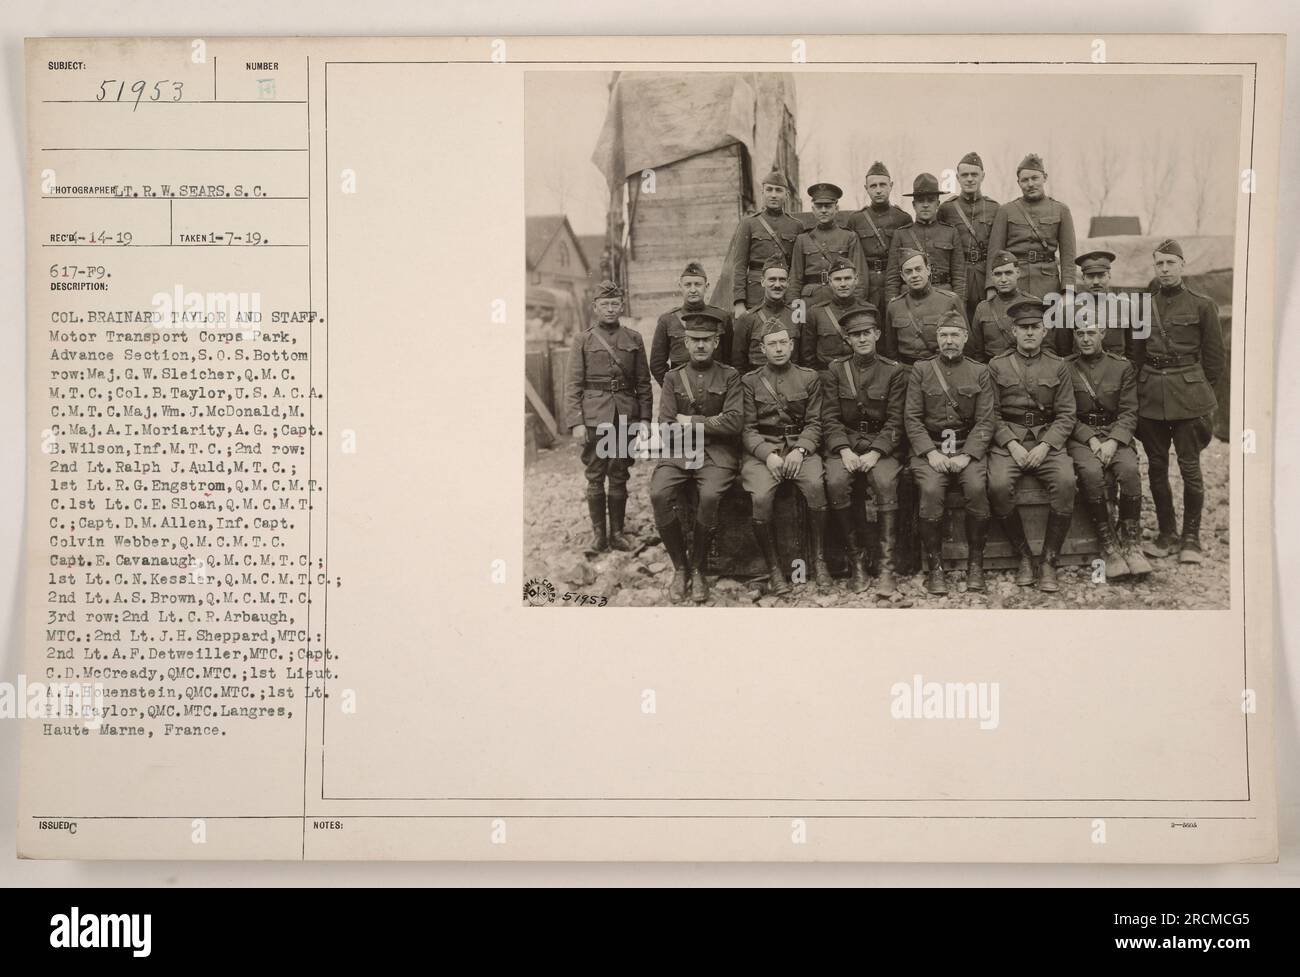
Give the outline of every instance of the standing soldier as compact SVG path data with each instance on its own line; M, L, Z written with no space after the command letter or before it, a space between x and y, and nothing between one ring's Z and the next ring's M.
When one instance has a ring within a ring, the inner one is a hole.
M869 486L876 504L880 545L880 567L875 593L885 597L895 593L895 552L902 443L902 420L908 373L901 365L875 353L881 331L876 308L868 303L850 306L840 321L848 336L852 354L834 361L822 376L826 491L830 507L850 557L852 570L851 589L860 593L869 587L864 546L856 524L864 506L863 489Z
M965 528L968 547L967 590L984 592L983 555L990 515L987 487L987 454L995 429L995 394L988 367L962 355L969 331L959 310L952 310L944 316L937 330L938 355L917 363L911 370L907 387L904 422L910 453L909 468L920 492L920 534L928 565L926 588L932 594L948 593L942 559L942 532L946 491L954 481L959 484L965 501Z
M704 298L708 284L707 273L698 261L690 261L686 266L679 279L683 300L679 306L659 316L651 346L649 364L652 377L662 387L668 369L679 367L690 361L685 336L685 317L692 313L706 310L721 317L718 358L726 362L731 329L730 318L726 311L706 304Z
M1085 503L1098 534L1107 579L1150 573L1152 568L1140 552L1141 485L1137 454L1133 444L1137 426L1138 399L1135 369L1121 354L1105 350L1106 323L1087 314L1075 319L1074 340L1079 352L1066 360L1071 364L1077 412L1076 424L1067 447ZM1106 496L1106 472L1112 473L1119 484L1119 538L1112 528Z
M978 153L972 151L963 156L957 167L957 177L961 194L941 204L938 219L957 230L966 268L965 297L967 318L973 323L976 306L985 298L986 266L988 255L988 242L999 202L982 194L981 189L985 174L983 163Z
M1055 565L1070 525L1076 492L1074 468L1065 449L1076 423L1076 406L1070 367L1061 357L1043 347L1049 306L1042 299L1033 298L1015 303L1008 311L1015 325L1016 347L993 358L988 364L997 393L999 416L989 468L989 493L993 510L1000 520L1007 538L1020 557L1016 584L1032 586L1037 572L1039 589L1048 593L1060 590ZM1036 568L1015 501L1016 485L1025 472L1034 473L1047 487L1050 508L1041 558Z
M795 238L805 229L800 221L785 211L789 185L784 175L774 168L764 179L762 185L764 209L740 219L730 247L733 263L732 274L733 320L760 305L763 300L762 276L767 259L777 257L789 268Z
M901 253L907 249L922 251L927 257L931 270L931 284L953 292L964 305L966 292L966 260L957 230L937 219L939 211L939 182L932 174L922 173L915 178L913 192L905 195L912 197L916 217L912 224L896 232L891 242L886 274L886 296L890 301L902 294Z
M710 596L703 569L717 523L720 501L736 479L739 468L739 441L744 419L744 397L738 370L714 360L721 338L723 315L707 308L685 315L685 341L690 357L689 363L671 370L663 382L658 417L662 431L680 432L689 426L691 442L674 445L674 449L660 458L650 480L650 494L656 523L675 570L669 597L675 604L686 598L688 579L692 600L703 604ZM679 488L692 481L699 491L693 538L693 556L688 557L682 528L675 506ZM685 456L688 447L696 453L694 459ZM693 468L690 463L695 460L703 462Z
M797 363L801 357L802 337L805 321L786 301L788 282L788 271L782 259L773 255L765 263L762 280L764 295L763 302L737 319L733 332L730 353L731 365L743 374L762 366L767 362L763 347L763 334L778 323L785 329L795 343L792 359Z
M754 535L767 564L772 595L789 593L790 587L779 564L771 520L776 492L782 480L794 480L810 509L812 528L812 554L816 584L825 590L833 586L824 554L827 500L823 483L823 467L818 452L821 441L822 391L817 372L791 363L793 340L786 328L775 322L762 337L767 364L743 376L744 410L742 485L751 497Z
M1132 304L1126 295L1113 293L1110 288L1112 264L1117 257L1114 253L1104 250L1094 250L1076 258L1075 262L1079 269L1090 302L1098 312L1092 319L1103 326L1102 337L1105 350L1131 359L1132 330L1136 322Z
M962 302L954 293L931 286L931 269L925 252L904 248L898 254L902 278L905 288L904 292L890 302L886 310L884 349L886 355L907 365L938 353L937 328L948 312L955 311L965 324Z
M1033 297L1019 290L1018 262L1014 255L1005 250L998 253L991 262L991 297L982 300L976 306L967 353L976 360L986 363L993 357L1015 347L1014 327L1007 313L1011 305L1020 300Z
M987 245L991 255L1008 250L1018 258L1021 291L1041 298L1060 293L1075 283L1075 232L1071 214L1067 206L1046 195L1045 186L1047 175L1042 158L1030 152L1017 167L1017 178L1022 194L1017 200L999 205ZM1058 352L1068 352L1072 336L1069 328L1059 329L1052 344ZM992 268L988 267L988 277L992 278Z
M837 255L832 260L829 272L830 299L812 307L808 322L801 339L802 353L800 362L823 373L833 360L849 355L852 351L843 321L848 310L859 305L857 269L847 260Z
M1225 368L1225 357L1215 301L1186 287L1183 282L1184 256L1179 242L1166 239L1153 252L1157 287L1152 298L1153 327L1146 338L1134 340L1134 362L1138 369L1139 418L1137 431L1148 459L1150 484L1158 521L1158 537L1147 549L1147 554L1162 557L1178 551L1180 563L1201 563L1199 528L1205 492L1199 457L1212 438L1212 418L1218 406L1213 388ZM1177 535L1172 492L1168 478L1168 454L1172 443L1182 477L1184 509L1181 538Z
M581 457L587 481L586 496L594 535L592 551L633 549L624 532L628 481L633 460L629 445L620 443L622 436L610 437L604 433L611 430L618 436L621 418L629 432L652 417L652 387L642 335L619 324L623 292L615 282L603 281L597 286L593 302L598 322L577 337L570 354L566 400L567 417L582 419L571 429L574 440L582 447ZM608 503L609 529L606 533L606 508Z
M827 283L831 263L836 255L845 258L854 268L860 280L862 278L861 259L858 237L855 233L837 225L838 202L844 192L837 186L825 182L812 185L808 189L817 223L815 227L800 234L795 240L790 267L790 272L796 299L803 298L809 307L829 298Z
M890 203L893 181L883 162L875 161L867 171L864 181L870 204L850 215L846 223L847 227L858 235L865 279L866 299L880 311L886 306L885 279L892 238L898 229L912 224L912 217L899 207Z

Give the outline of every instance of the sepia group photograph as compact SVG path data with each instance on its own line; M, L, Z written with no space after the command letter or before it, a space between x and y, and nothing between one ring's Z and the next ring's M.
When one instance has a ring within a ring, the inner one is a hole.
M1243 95L1237 75L952 71L921 74L881 72L532 71L526 74L525 604L544 606L725 606L1138 609L1200 609L1229 607L1232 317L1236 231L1250 176L1239 156Z

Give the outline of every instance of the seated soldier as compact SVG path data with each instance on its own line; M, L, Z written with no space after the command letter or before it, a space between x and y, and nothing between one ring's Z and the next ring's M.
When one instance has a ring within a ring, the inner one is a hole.
M1106 329L1104 315L1076 315L1074 337L1077 352L1066 359L1072 366L1077 415L1075 427L1067 446L1085 503L1098 534L1107 579L1150 573L1152 568L1140 551L1140 518L1142 499L1138 458L1134 446L1137 423L1137 396L1136 371L1122 353L1105 349ZM1112 527L1106 496L1106 472L1114 474L1120 488L1118 539Z
M856 524L864 505L864 489L869 486L875 499L881 551L876 593L884 597L895 593L895 551L902 436L902 418L908 371L898 363L877 354L876 347L881 333L876 307L864 302L844 311L840 323L854 352L833 362L822 376L825 480L829 504L849 555L852 570L851 589L861 593L869 587L864 548Z
M676 604L685 598L689 579L691 597L697 604L706 602L709 594L703 568L717 523L720 501L734 482L739 470L739 439L743 424L744 398L738 371L714 360L721 338L725 317L709 309L684 315L685 342L690 361L665 374L658 414L662 432L678 434L689 425L691 433L659 460L650 480L650 495L656 523L675 570L669 597ZM675 507L680 487L693 481L698 491L692 558L687 555L683 531Z
M947 489L955 481L960 485L965 504L965 530L968 549L967 590L984 592L983 555L990 518L986 458L995 427L995 395L988 367L962 355L969 335L961 312L951 311L941 321L936 330L939 355L916 363L910 370L904 412L904 427L911 455L908 465L920 493L920 535L928 566L926 590L933 594L945 594L948 590L942 559L942 529Z
M1055 566L1071 523L1076 491L1073 466L1064 449L1076 423L1076 406L1070 367L1060 356L1044 347L1046 302L1032 297L1013 304L1007 311L1015 327L1016 347L990 359L989 368L996 387L999 415L988 473L990 501L1008 539L1020 558L1016 583L1022 586L1032 586L1037 575L1039 589L1047 593L1060 590ZM1041 559L1036 566L1017 507L1014 491L1023 473L1034 473L1047 486L1050 508Z
M811 512L814 576L819 587L830 588L832 583L824 554L826 501L821 460L817 453L821 440L822 392L817 372L791 363L793 339L783 325L775 321L761 337L767 364L743 376L744 410L742 485L751 496L753 531L769 571L770 591L774 594L790 593L790 588L780 567L771 523L776 492L783 480L795 481Z

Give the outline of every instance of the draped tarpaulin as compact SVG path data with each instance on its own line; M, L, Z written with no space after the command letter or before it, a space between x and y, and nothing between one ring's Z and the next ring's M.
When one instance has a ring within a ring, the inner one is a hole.
M610 96L606 117L592 157L613 192L630 176L735 142L745 145L755 187L777 159L786 110L795 116L795 96L792 76L780 73L644 72L621 72L617 75Z

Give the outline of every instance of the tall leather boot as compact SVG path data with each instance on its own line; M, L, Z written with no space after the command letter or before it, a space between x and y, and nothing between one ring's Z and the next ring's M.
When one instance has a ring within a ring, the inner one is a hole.
M634 548L631 541L624 533L625 517L627 501L627 497L608 497L609 525L609 546L611 550L630 551Z
M1044 592L1055 592L1060 590L1056 572L1056 564L1072 520L1072 514L1064 514L1049 512L1040 565L1038 589Z
M851 568L850 589L856 593L864 592L870 585L865 563L865 552L857 528L853 523L851 508L833 510L834 518L844 544Z
M941 595L946 594L948 590L942 559L942 519L921 519L919 522L921 542L927 564L926 589L930 594Z
M679 603L686 598L689 577L691 569L686 552L686 545L680 520L674 518L671 522L659 527L661 538L674 568L674 575L669 590L670 600L674 603Z
M603 494L599 496L588 496L587 500L593 533L593 540L589 548L591 552L605 552L610 548L606 528L606 499Z
M874 592L880 596L890 596L897 592L895 574L896 568L897 510L877 512L877 522L880 551L879 569Z
M1104 498L1099 500L1090 500L1086 502L1087 510L1096 530L1104 564L1106 580L1118 579L1130 575L1131 570L1121 549L1119 541L1110 522L1108 506Z
M966 537L968 548L967 574L966 578L968 591L984 592L986 588L983 567L984 551L990 519L988 516L977 518L966 512L965 517Z
M752 525L753 533L768 568L769 580L769 593L776 595L788 594L792 590L779 565L774 537L770 523L753 520Z
M1182 532L1179 543L1179 563L1196 564L1202 562L1202 552L1199 535L1204 496L1202 492L1190 491L1184 488L1184 508Z
M830 591L833 587L833 580L825 560L825 533L828 513L824 510L810 510L811 538L811 545L815 583L821 591Z
M1140 520L1142 503L1141 495L1132 497L1120 495L1119 504L1119 532L1121 549L1132 575L1143 575L1152 572L1153 568L1142 553Z
M1159 558L1168 556L1178 551L1179 545L1173 501L1172 491L1167 478L1162 480L1151 479L1150 486L1158 523L1158 536L1142 545L1146 555Z
M1016 580L1017 586L1033 586L1037 573L1037 567L1024 531L1023 523L1018 509L1013 509L1011 513L1000 518L1005 536L1019 557Z
M704 604L709 599L709 587L705 578L704 569L707 559L714 532L712 528L706 527L697 521L694 530L691 588L691 596L693 601L698 604Z

